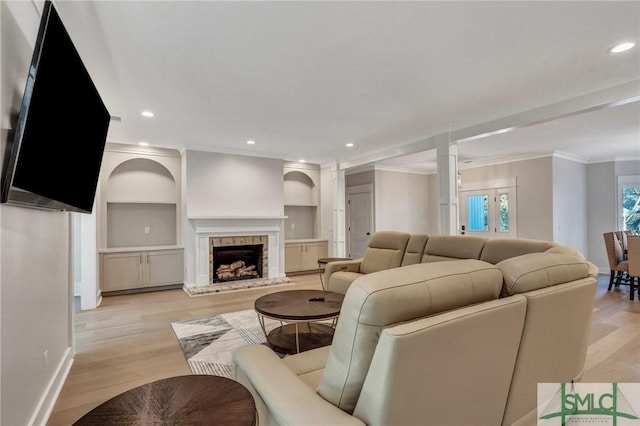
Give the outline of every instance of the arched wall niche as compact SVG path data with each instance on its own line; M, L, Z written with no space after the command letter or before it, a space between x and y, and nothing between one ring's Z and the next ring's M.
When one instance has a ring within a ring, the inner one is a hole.
M284 176L284 201L285 205L296 206L317 206L318 200L318 186L314 181L312 177L302 171L292 171L286 172Z
M178 203L178 194L176 180L172 174L165 166L154 160L143 158L134 158L123 162L116 166L109 175L107 186L106 202L161 203Z

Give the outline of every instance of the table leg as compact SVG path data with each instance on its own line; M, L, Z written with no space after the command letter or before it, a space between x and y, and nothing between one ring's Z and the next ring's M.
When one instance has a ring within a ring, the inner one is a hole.
M267 338L267 334L264 321L264 317L262 315L258 314L257 314L259 322L260 325L263 332L265 336L265 340Z
M323 291L324 290L326 290L323 281L324 270L322 267L320 263L319 262L318 267L320 278L321 283Z
M296 349L296 353L300 353L299 336L298 322L295 322L295 331Z

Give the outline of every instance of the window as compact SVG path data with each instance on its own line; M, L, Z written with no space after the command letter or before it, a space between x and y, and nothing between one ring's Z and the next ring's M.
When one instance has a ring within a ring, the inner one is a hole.
M499 224L500 232L509 232L509 193L499 193Z
M634 233L640 233L640 176L618 176L619 198L619 209L622 211L620 216L622 222L620 227L622 230L631 231Z

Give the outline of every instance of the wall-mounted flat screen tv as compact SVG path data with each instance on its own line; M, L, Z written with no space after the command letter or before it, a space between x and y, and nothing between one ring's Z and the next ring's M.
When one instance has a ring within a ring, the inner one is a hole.
M54 210L64 210L88 213L92 211L110 118L110 115L59 16L51 2L47 0L45 3L19 114L12 140L8 141L3 170L1 201L10 204Z

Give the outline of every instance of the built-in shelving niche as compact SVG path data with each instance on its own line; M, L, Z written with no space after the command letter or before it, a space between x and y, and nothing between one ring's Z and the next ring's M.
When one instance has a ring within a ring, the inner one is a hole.
M285 221L285 240L309 239L317 237L318 193L318 189L312 178L307 174L301 171L294 170L286 172L284 176L284 214L288 217Z
M136 158L122 162L116 167L109 177L107 188L107 248L171 246L177 244L177 187L174 177L163 165L153 160L142 158Z

